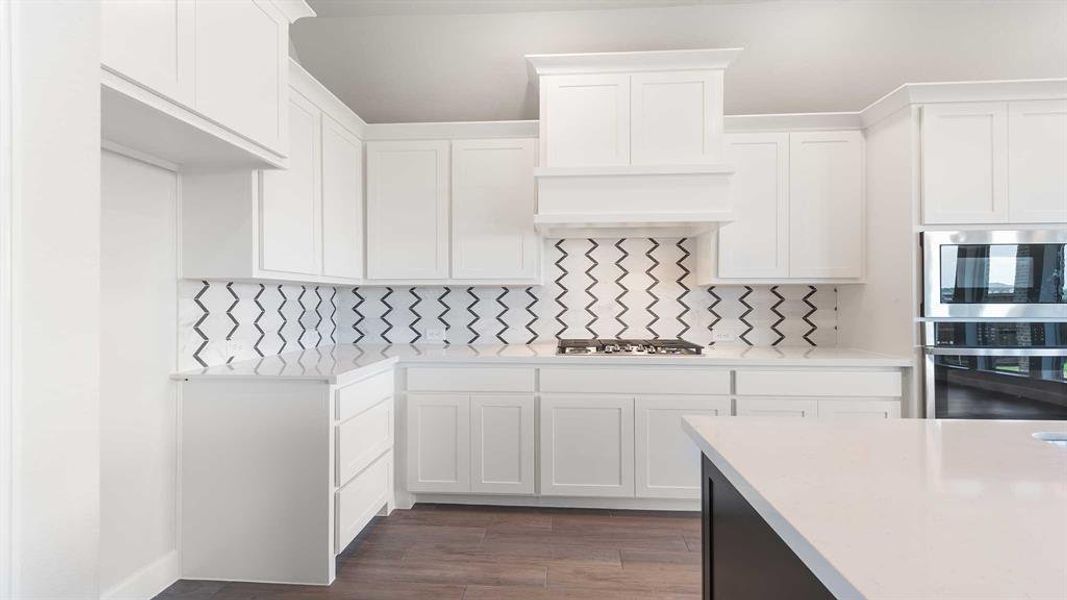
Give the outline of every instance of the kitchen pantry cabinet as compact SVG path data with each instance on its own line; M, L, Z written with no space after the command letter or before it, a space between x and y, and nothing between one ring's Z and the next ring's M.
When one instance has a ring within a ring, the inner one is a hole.
M726 152L736 169L731 185L736 220L722 225L717 234L703 236L698 242L698 283L761 281L812 282L857 280L863 277L864 183L864 149L862 133L858 131L827 131L820 132L762 133L731 134L726 136Z
M535 195L532 173L536 163L536 140L521 138L367 142L367 245L368 279L381 281L493 283L508 282L537 282L540 266L539 239L533 227Z
M277 161L288 154L287 112L288 84L288 27L295 19L315 14L302 2L276 2L272 0L104 0L101 10L103 80L106 87L119 89L170 118L189 123L192 128L240 145L244 139L267 151L265 156ZM147 128L143 112L138 122L143 131L162 131L173 124ZM188 134L176 145L193 144ZM135 85L131 87L113 79L113 75ZM137 135L127 129L125 135Z
M922 183L923 221L927 224L1067 223L1067 111L1067 99L985 103L949 103L924 106L922 110Z
M329 283L354 283L362 280L363 182L363 144L353 131L363 124L294 62L291 75L293 85L289 98L291 153L289 169L256 171L244 169L212 170L188 170L182 173L183 213L183 276L189 278L216 278L290 280Z

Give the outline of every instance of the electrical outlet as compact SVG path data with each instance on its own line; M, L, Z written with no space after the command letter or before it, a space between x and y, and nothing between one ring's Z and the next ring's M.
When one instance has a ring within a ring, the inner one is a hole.
M712 331L712 340L715 342L731 342L736 340L736 336L734 334L726 332L718 332Z
M240 353L242 349L242 343L236 340L225 340L225 355L228 357L235 357Z
M429 343L441 343L445 341L446 329L441 327L430 327L423 330L423 339Z

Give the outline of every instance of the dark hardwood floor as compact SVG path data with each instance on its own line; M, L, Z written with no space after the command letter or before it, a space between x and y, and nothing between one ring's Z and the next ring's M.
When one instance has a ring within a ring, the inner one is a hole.
M679 513L554 509L527 509L419 504L411 510L397 511L373 524L338 557L336 582L330 587L179 581L157 596L157 600L345 599L522 600L560 599L665 600L697 599L700 595L700 513Z

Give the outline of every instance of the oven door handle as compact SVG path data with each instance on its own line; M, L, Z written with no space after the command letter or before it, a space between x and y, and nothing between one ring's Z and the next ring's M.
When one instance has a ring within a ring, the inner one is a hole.
M942 347L924 346L924 353L928 355L963 356L993 356L1016 357L1067 357L1067 348L976 348Z

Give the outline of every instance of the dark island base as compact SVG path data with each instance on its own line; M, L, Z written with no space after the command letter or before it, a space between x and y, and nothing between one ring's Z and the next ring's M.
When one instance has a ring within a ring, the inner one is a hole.
M773 598L796 600L834 599L835 598L712 463L705 455L702 459L702 507L703 599L708 600L765 600Z

